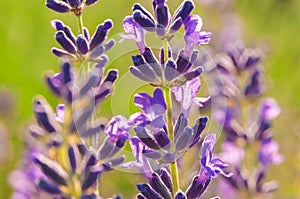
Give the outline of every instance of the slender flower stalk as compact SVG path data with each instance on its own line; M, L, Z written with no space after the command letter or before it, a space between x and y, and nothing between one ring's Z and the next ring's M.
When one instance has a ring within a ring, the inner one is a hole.
M132 56L133 65L129 71L138 78L157 88L155 90L152 97L145 93L140 93L135 96L134 102L142 111L131 116L127 124L133 125L136 136L130 138L132 147L136 161L128 164L124 167L129 168L136 166L142 171L150 184L138 184L137 187L140 192L136 198L174 198L178 199L183 198L194 199L202 196L211 180L211 178L215 178L217 173L220 173L227 177L231 177L222 171L228 166L220 159L212 159L212 152L216 137L206 136L207 144L211 144L208 150L204 144L202 149L208 151L202 154L201 168L199 176L195 176L189 187L184 193L181 189L179 179L179 169L177 162L181 160L180 157L199 142L203 131L208 121L207 117L199 118L191 129L188 125L189 113L200 88L199 76L202 72L202 68L193 66L199 54L195 47L201 44L208 44L212 33L204 32L200 32L203 23L201 18L196 15L191 15L194 5L192 1L184 1L170 18L170 13L165 0L154 0L153 4L154 16L141 5L136 3L133 7L133 15L125 18L123 22L124 30L128 35L122 34L123 39L131 39L135 41L141 54ZM180 52L176 59L173 59L172 50L169 41L175 36L174 34L184 24L185 32L184 38L185 46ZM146 44L144 37L147 32L155 32L158 38L163 40L163 45L160 51L160 57L157 59L150 47ZM172 100L174 95L180 106L180 114L174 114ZM197 106L202 106L201 102L207 101L205 100L198 100ZM160 169L161 166L169 167L169 171ZM209 158L205 157L209 154Z
M82 15L78 15L80 16L77 16L78 24L79 34L82 34L83 36L84 32L83 25L83 20Z
M171 91L169 88L165 88L164 91L165 96L166 100L167 112L167 127L169 139L171 140L171 143L174 143L174 139L173 124L172 117L173 119L172 112L172 106ZM173 188L174 192L177 192L179 190L180 186L178 174L177 162L175 161L170 164L171 177L172 175ZM171 144L171 151L174 152L175 150L175 145L173 144Z

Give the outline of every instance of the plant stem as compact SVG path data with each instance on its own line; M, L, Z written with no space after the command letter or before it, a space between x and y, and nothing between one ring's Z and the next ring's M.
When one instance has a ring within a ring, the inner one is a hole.
M68 135L70 135L69 128L70 123L72 118L72 111L70 106L69 105L65 105L64 122L62 132L62 144L60 148L60 157L62 165L68 172L70 168L69 163L67 159L68 159L68 153L67 155L68 149Z
M77 16L78 24L79 33L82 34L83 34L83 20L82 15L78 15L80 16Z
M164 88L164 93L166 101L167 109L167 123L168 135L170 139L171 143L171 151L173 152L175 151L174 136L173 128L172 113L172 104L171 89L167 86L165 87ZM176 160L170 164L170 170L173 183L173 188L174 194L178 191L180 186L179 183L178 171L177 164ZM166 63L168 59L168 42L165 38L163 45L164 51L164 62Z
M163 41L164 55L164 62L165 64L168 60L168 42L165 38Z

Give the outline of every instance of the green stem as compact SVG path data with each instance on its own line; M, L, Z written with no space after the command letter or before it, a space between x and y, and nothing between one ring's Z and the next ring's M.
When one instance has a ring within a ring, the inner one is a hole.
M78 24L79 33L82 34L83 34L83 20L82 15L78 15L80 16L77 16Z
M171 141L171 151L173 152L175 151L174 136L173 128L172 115L172 104L171 93L171 89L165 86L164 91L166 101L167 109L167 123L168 135ZM171 175L173 183L173 188L175 194L179 189L180 185L179 184L178 170L176 161L175 161L171 163L170 166Z
M174 134L173 130L172 111L172 103L171 90L169 87L165 87L164 89L164 93L166 101L167 109L167 123L168 135L170 139L171 143L171 151L173 152L175 151ZM173 188L175 194L179 189L180 186L179 181L178 173L177 162L175 161L170 164L170 170L173 183ZM164 49L164 57L165 63L167 62L168 58L168 42L165 38L163 45Z
M163 42L164 54L164 62L165 64L168 60L168 42L165 38Z

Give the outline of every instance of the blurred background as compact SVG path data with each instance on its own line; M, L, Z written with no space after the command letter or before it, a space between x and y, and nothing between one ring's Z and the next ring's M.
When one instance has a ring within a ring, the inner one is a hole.
M280 145L280 151L285 155L285 162L281 165L272 167L268 177L279 181L279 188L275 194L275 198L300 198L300 112L300 41L299 37L300 27L300 0L195 0L196 8L195 12L203 18L204 24L203 29L213 33L211 47L217 52L222 50L222 44L226 40L242 39L246 47L257 48L261 49L264 53L263 63L268 77L266 83L267 95L276 99L282 109L282 114L275 120L273 131ZM8 198L12 191L7 182L7 177L10 171L17 165L22 153L23 148L22 137L26 131L27 124L33 120L32 109L32 100L35 95L40 94L45 96L54 107L58 103L44 83L44 73L48 70L59 71L59 61L51 52L51 47L57 46L53 36L55 32L50 25L50 21L54 19L61 19L76 32L77 26L75 17L69 14L58 14L46 8L43 0L11 1L1 0L0 5L1 9L0 16L0 58L1 62L0 85L0 198ZM96 5L89 7L84 15L84 24L93 33L97 25L108 18L113 19L114 27L109 35L113 36L123 31L122 21L125 16L131 14L132 3L139 2L151 11L151 1L117 0L100 0ZM125 181L129 174L118 174L111 178L116 184L107 186L104 181L105 188L128 194L135 192L135 178L127 186L121 181ZM123 74L127 72L131 63L129 55L110 63L109 68L116 68ZM104 103L103 114L110 119L110 100ZM169 0L170 10L174 11L181 1L177 0Z

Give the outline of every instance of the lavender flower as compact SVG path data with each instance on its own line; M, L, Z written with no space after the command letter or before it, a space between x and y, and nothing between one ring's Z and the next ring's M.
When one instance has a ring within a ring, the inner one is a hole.
M145 38L145 32L143 28L137 23L134 20L132 16L127 16L123 21L123 25L124 31L128 34L120 34L120 35L122 38L121 42L126 39L129 40L133 40L135 41L140 52L143 53L146 47Z
M157 0L159 1L153 0L153 6L155 17L142 6L139 4L135 4L133 7L133 18L141 27L147 31L156 32L157 35L161 37L171 39L174 33L179 30L185 20L189 15L193 9L194 5L192 1L186 1L180 5L173 16L174 17L170 17L169 9L165 1Z
M190 81L188 81L185 85L177 87L173 87L172 90L173 95L174 93L175 98L181 105L181 112L185 115L183 116L188 117L190 110L193 104L194 104L200 107L203 107L203 103L207 102L207 99L208 101L210 97L207 98L197 97L196 96L198 93L200 89L201 83L199 78L195 78Z
M88 29L84 28L84 34L79 34L76 38L68 26L64 25L64 23L58 20L51 21L53 27L57 30L55 37L56 41L60 44L63 50L56 48L52 48L53 54L57 56L66 58L71 61L80 61L80 62L85 60L96 63L106 59L104 53L113 47L114 43L114 40L105 41L108 34L113 25L111 20L107 20L103 23L98 26L93 36L90 37Z
M202 67L192 67L197 57L197 51L194 51L193 55L188 59L183 58L180 53L177 58L175 62L172 57L169 57L167 62L165 64L163 56L160 58L161 63L159 64L158 60L153 54L150 48L146 47L145 51L140 55L132 56L132 61L133 59L134 66L130 67L130 71L133 75L142 80L154 86L159 86L163 87L164 85L169 87L180 86L202 74Z
M80 84L75 80L78 78L78 74L75 68L73 68L71 64L67 62L62 64L61 72L54 75L47 75L46 81L52 92L63 99L68 103L71 103L80 98L89 96L89 99L93 100L96 105L103 101L107 96L111 94L113 86L118 76L118 70L109 70L105 78L103 78L103 71L104 66L107 62L107 60L103 60L94 65L90 72L90 74L86 81Z
M130 68L131 73L140 79L154 86L168 86L166 87L180 86L200 75L202 72L202 67L192 67L198 56L198 51L194 50L197 45L210 43L209 42L212 33L200 32L202 25L202 20L199 16L190 14L194 7L193 1L184 1L171 18L169 16L169 11L165 1L153 1L153 6L155 11L156 21L155 21L153 16L144 8L139 4L135 4L133 7L133 16L127 16L123 22L124 30L130 35L121 35L125 39L132 39L136 42L141 54L140 55L132 56L134 66ZM185 27L185 47L179 54L175 60L173 59L170 46L168 49L162 49L160 55L160 61L155 57L151 49L146 44L144 38L145 34L144 31L155 31L163 40L168 41L173 37L175 32L180 28L183 23ZM164 51L169 51L167 58Z
M83 13L86 6L89 6L97 2L97 0L83 0L85 1L79 0L47 0L46 2L46 6L50 9L51 9L59 13L63 13L70 12L74 13L76 16L80 16Z
M141 194L138 195L137 198L164 198L193 199L200 197L205 191L208 185L212 178L216 178L217 174L221 174L229 178L233 174L227 174L222 170L228 166L221 159L217 158L212 158L212 153L216 140L215 134L209 134L204 140L202 147L201 167L199 175L195 176L192 181L190 185L185 192L179 190L175 193L174 193L171 176L167 170L163 168L156 172L152 172L152 175L148 174L147 178L150 184L138 184L137 187Z
M244 48L239 44L234 45L228 45L227 54L222 56L217 63L217 67L223 76L224 89L220 90L220 80L216 80L218 88L213 96L217 98L225 98L229 102L222 105L214 114L215 118L220 124L224 124L225 140L222 146L223 149L222 158L231 164L231 170L235 175L231 178L225 178L220 187L230 187L232 193L237 199L241 190L252 196L266 194L275 190L277 185L273 182L267 183L264 182L270 164L280 164L283 160L283 156L278 152L279 148L277 142L273 140L273 136L270 129L272 120L276 118L280 113L280 109L274 99L268 98L262 99L260 107L256 107L251 103L259 100L264 91L263 81L263 71L262 67L259 63L260 60L259 51ZM258 151L257 157L258 161L254 163L252 167L248 168L245 163L246 157L250 154L246 154L244 150L251 151Z
M188 122L187 116L184 116L184 114L180 114L175 124L174 131L174 138L175 152L170 151L171 141L168 135L167 126L164 114L165 114L166 110L166 104L164 100L163 94L161 90L157 88L154 92L154 96L152 97L145 93L140 93L135 96L135 102L136 106L140 108L143 112L134 114L131 118L132 122L137 125L134 129L137 136L143 143L146 146L142 152L144 156L155 160L160 163L172 162L183 154L189 148L193 146L200 140L200 136L202 132L206 126L208 119L207 117L199 118L191 129L187 126Z
M211 180L211 178L216 178L218 174L220 174L226 177L231 177L232 173L227 174L222 170L229 166L223 162L220 158L213 158L212 156L212 152L214 148L216 141L216 135L214 134L209 134L204 140L202 146L201 161L201 167L199 175L195 177L186 192L187 198L192 199L200 197L202 195L209 184Z
M34 163L33 160L33 154L35 154L38 150L33 147L30 147L26 152L24 160L24 165L18 169L10 173L8 180L11 185L14 189L14 192L11 197L13 199L18 199L37 198L41 198L49 199L54 197L56 199L62 199L58 195L54 196L53 195L46 192L39 188L38 183L39 183L39 179L44 178L45 178L45 176Z

